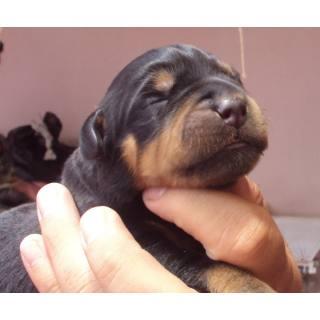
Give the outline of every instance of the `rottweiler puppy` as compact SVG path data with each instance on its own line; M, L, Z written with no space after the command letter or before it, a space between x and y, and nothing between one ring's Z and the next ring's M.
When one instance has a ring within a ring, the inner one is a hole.
M200 243L174 225L162 220L147 210L141 198L142 191L147 187L218 188L231 184L254 168L267 145L267 128L260 109L244 88L238 72L209 53L188 45L173 45L149 51L134 60L121 71L111 84L98 109L89 116L81 129L80 146L69 158L63 171L62 182L71 192L81 213L94 206L108 206L116 210L138 242L169 270L191 287L201 292L271 292L271 288L250 274L233 266L209 259ZM19 245L24 236L39 231L35 204L28 204L14 209L0 215L0 291L23 292L36 291L24 269L19 254Z

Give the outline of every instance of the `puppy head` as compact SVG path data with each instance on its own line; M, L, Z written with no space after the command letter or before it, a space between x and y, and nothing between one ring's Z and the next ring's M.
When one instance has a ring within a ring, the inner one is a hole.
M101 161L121 161L130 172L137 188L141 189L154 186L179 187L211 187L224 185L232 182L252 169L267 146L267 134L266 125L259 107L244 89L238 73L232 68L219 60L214 56L194 47L185 45L176 45L149 51L132 62L120 72L111 85L98 110L89 117L82 129L80 145L84 157Z

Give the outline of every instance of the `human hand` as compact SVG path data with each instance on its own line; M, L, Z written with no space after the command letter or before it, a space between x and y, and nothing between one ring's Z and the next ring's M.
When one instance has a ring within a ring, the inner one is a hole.
M232 186L220 191L214 190L181 190L150 189L144 193L144 200L147 207L162 218L173 223L202 243L209 257L232 264L250 272L258 278L270 285L273 289L279 292L300 292L302 288L302 280L300 272L288 247L266 207L262 194L257 185L247 177L242 177Z
M44 292L62 291L73 292L160 292L192 292L192 290L162 267L153 257L140 247L125 227L117 214L109 208L101 207L91 209L80 218L71 196L66 188L58 184L50 184L43 188L38 195L38 206L42 235L32 235L25 238L21 245L22 258L28 273L39 291ZM197 190L150 190L145 192L144 199L147 206L163 218L173 222L192 235L202 243L210 256L248 269L279 291L299 291L301 284L299 272L286 246L280 233L266 210L261 207L262 197L255 185L244 177L226 192ZM267 268L272 266L271 271Z
M41 229L42 235L36 234L27 236L20 245L22 260L26 269L34 284L40 292L195 292L179 279L165 269L147 252L141 248L123 224L118 214L110 208L104 207L96 207L87 211L81 218L69 191L61 184L53 183L45 186L39 192L37 198L38 217Z

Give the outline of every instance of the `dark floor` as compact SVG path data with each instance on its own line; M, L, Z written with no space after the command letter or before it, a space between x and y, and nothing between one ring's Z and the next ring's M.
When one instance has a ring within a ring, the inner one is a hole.
M304 292L310 293L313 292L320 292L320 273L318 272L317 274L313 275L305 275L304 278Z
M320 292L320 261L317 257L316 261L317 263L317 273L315 274L311 274L303 275L304 288L304 292L310 293L315 292Z

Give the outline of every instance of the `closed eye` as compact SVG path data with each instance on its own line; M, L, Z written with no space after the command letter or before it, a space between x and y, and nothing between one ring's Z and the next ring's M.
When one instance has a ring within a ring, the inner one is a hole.
M158 104L164 102L168 101L167 100L167 97L163 95L155 94L157 95L151 95L147 97L146 98L147 105L153 105Z
M213 93L211 92L209 92L205 94L200 98L200 101L208 100L212 100L213 98Z

